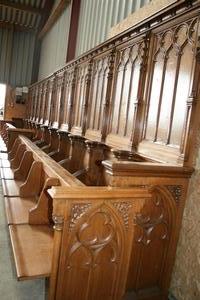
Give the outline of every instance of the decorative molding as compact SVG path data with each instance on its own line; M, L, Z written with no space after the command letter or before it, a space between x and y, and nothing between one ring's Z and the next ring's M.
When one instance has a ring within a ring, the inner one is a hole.
M155 14L165 9L169 6L174 4L175 3L179 1L177 0L154 0L152 1L130 15L122 21L116 25L111 28L108 34L108 38L111 38L117 35L122 33L124 31L129 29L134 26L143 22L143 20L147 19L147 18L151 19Z
M182 188L184 188L180 185L166 185L166 187L173 197L176 203L179 204L180 199L182 195Z
M129 202L112 202L113 206L117 209L120 214L122 218L126 229L128 229L129 225L129 211L132 206L133 205Z
M74 228L77 222L91 207L91 203L83 203L85 204L80 203L78 204L76 204L72 205L71 211L71 215L70 219L69 226L70 229Z
M54 230L58 231L62 231L63 230L64 218L63 216L54 215L53 214L52 219L53 217L54 227L53 226Z

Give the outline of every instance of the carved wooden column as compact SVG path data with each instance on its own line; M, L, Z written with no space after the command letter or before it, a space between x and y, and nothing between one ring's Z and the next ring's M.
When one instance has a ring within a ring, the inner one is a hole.
M198 128L200 109L200 89L199 85L200 79L200 30L199 28L195 41L192 37L193 33L193 26L198 23L198 27L200 21L194 20L189 32L189 38L190 44L191 42L193 46L195 57L195 61L192 74L189 96L187 100L187 106L185 114L184 129L182 134L182 138L180 150L180 161L184 161L184 165L191 165L194 163L194 159L196 151L196 146L194 142L193 142L196 138L198 134L197 128Z
M33 139L33 141L35 141L40 140L41 136L40 125L40 114L42 105L43 95L43 82L39 84L38 89L38 94L36 113L35 125L36 129L35 135Z
M92 64L92 60L88 57L82 61L77 65L76 74L75 88L74 95L75 102L73 106L72 123L71 133L77 135L83 135L85 134L87 118L88 104L89 92L90 88L91 76Z
M55 299L56 289L57 283L57 279L59 268L59 264L61 252L62 246L61 248L62 242L63 229L64 223L64 219L65 203L58 200L59 201L53 201L53 214L52 218L54 223L54 240L53 255L51 272L50 281L50 288L48 292L48 299L51 300Z
M85 171L82 176L78 177L83 182L87 185L92 186L101 186L106 184L104 181L103 170L102 161L108 158L109 156L110 148L107 146L105 144L89 140L86 140L85 142L87 149L84 159L84 169Z
M48 92L47 108L44 123L43 128L44 126L44 138L46 146L42 147L43 150L48 153L50 151L51 139L51 131L50 131L53 112L53 111L55 104L53 104L55 100L54 97L54 92L55 79L54 74L53 76L49 78L48 85L48 89L47 94Z
M69 134L70 144L71 142L70 150L69 159L66 165L65 166L66 169L73 174L74 173L83 169L83 164L86 151L85 138L78 135Z
M91 80L90 93L88 102L89 104L87 116L87 121L86 132L85 134L86 138L95 140L100 142L105 141L105 138L107 131L109 120L110 99L111 97L112 85L113 71L114 61L115 49L110 50L106 51L103 47L102 52L98 53L98 56L93 58L93 66L91 76Z

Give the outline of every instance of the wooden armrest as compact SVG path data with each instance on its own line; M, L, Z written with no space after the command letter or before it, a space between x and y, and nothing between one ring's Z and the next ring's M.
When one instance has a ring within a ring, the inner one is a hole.
M17 275L18 280L25 280L44 277L49 277L51 270L52 253L53 245L53 232L52 228L46 225L35 225L31 226L27 224L19 225L10 225L9 228L10 236L14 258Z

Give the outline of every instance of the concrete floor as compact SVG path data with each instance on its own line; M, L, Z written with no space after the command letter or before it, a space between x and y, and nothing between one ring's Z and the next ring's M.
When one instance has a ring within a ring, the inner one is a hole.
M2 188L0 184L0 300L45 300L45 282L43 279L27 281L20 281L22 282L17 281L16 276L12 254L8 231L8 227L6 221L4 210L4 203L2 193Z

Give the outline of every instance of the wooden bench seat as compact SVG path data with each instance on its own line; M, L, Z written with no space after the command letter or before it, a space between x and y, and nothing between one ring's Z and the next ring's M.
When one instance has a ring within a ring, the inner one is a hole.
M21 181L2 179L2 183L3 195L5 196L12 197L16 197L20 195L20 187L23 183L23 181Z
M29 220L29 210L35 206L38 199L34 197L25 198L17 197L4 197L5 208L7 220L8 225L9 224L28 224Z
M59 185L60 181L62 185L69 185L72 181L72 175L58 165L50 158L45 154L36 146L26 138L20 137L20 146L23 151L21 145L25 145L25 150L24 155L32 153L33 162L27 175L22 171L24 156L17 170L12 170L8 168L2 168L1 172L4 177L10 177L10 179L2 179L3 190L5 196L4 198L7 222L9 226L10 236L17 274L17 278L21 280L44 277L49 277L51 269L51 250L53 246L53 239L52 218L51 214L52 208L52 200L48 194L47 189L53 186ZM73 179L75 185L83 186L79 181ZM37 245L37 249L32 256L33 245ZM23 181L15 180L18 178L23 178Z
M33 224L49 224L49 218L48 211L52 209L51 207L51 203L49 203L49 199L46 190L51 187L59 185L59 180L56 178L48 178L44 181L42 189L39 195L36 194L39 189L37 186L35 190L35 195L27 197L27 196L23 197L23 192L21 198L19 194L18 197L12 197L12 196L4 198L5 202L5 207L7 218L8 224L22 224L26 223ZM37 183L41 186L41 180Z
M26 189L26 196L33 196L34 190L37 195L38 187L37 188L38 183L38 180L34 179L38 176L40 177L40 174L41 166L39 162L33 162L33 164L31 159L29 162L27 162L26 157L30 154L27 150L23 157L21 162L19 168L14 171L13 170L14 175L14 179L10 178L11 179L6 179L2 178L2 182L3 194L5 196L11 197L22 196L24 195L24 189ZM30 191L30 195L28 191L27 193L27 189L29 185L30 180L32 180L32 184L35 181L35 184ZM24 159L27 163L26 168L24 168ZM10 174L6 174L12 176L12 170L8 169L11 171Z
M19 225L10 225L9 227L10 237L12 245L17 276L18 280L32 279L37 278L44 277L48 277L51 272L52 253L53 245L53 230L50 226L44 225L34 225L23 224Z

